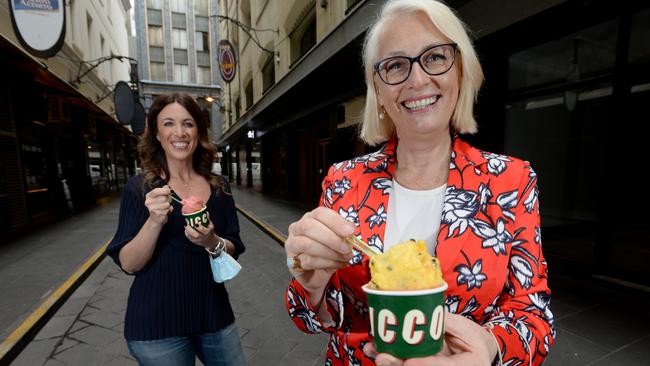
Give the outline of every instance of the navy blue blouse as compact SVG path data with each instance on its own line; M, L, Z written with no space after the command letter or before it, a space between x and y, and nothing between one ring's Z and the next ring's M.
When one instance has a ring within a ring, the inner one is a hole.
M174 208L160 233L153 255L145 267L135 273L135 277L130 290L126 312L124 333L127 340L150 340L216 331L234 323L234 316L225 286L213 280L208 253L202 248L189 241L184 234L184 221L179 203L173 202ZM120 267L119 250L134 238L147 220L149 214L144 202L144 195L150 190L143 186L143 177L139 174L128 181L122 195L117 231L106 251ZM219 192L212 187L210 198L206 204L217 235L231 241L235 247L235 259L246 250L239 236L239 225L233 198L229 193ZM229 192L227 185L224 191Z

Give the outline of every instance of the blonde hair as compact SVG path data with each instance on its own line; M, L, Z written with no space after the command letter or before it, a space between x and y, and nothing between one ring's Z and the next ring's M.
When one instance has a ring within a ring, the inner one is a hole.
M360 133L360 137L369 145L376 145L395 137L395 128L388 115L380 120L376 93L373 81L374 75L374 65L376 61L379 37L387 22L400 15L422 13L426 15L440 32L457 45L456 65L460 65L460 88L459 97L451 119L451 129L458 133L476 133L477 125L473 115L473 108L480 88L484 79L483 72L466 27L448 6L436 0L389 0L382 8L377 19L368 31L365 38L362 52L367 90L363 120Z

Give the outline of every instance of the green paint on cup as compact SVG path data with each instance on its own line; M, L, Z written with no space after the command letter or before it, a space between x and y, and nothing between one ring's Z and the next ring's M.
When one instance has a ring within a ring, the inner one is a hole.
M371 332L378 352L390 354L401 359L431 356L442 350L444 330L444 295L448 286L445 282L442 286L433 289L409 291L385 291L369 288L367 284L362 287L367 295L368 301Z
M208 208L204 205L201 210L188 214L182 214L185 220L187 225L196 229L198 229L199 226L208 227L209 223L209 219L207 209Z

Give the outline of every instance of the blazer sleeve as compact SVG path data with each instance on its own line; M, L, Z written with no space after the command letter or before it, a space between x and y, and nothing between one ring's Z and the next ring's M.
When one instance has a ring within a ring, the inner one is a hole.
M338 273L336 271L330 279L329 283L325 289L323 303L327 305L327 309L335 324L329 324L322 321L318 316L317 310L309 300L308 292L302 286L295 278L290 281L286 293L286 306L290 317L298 328L305 333L312 333L332 332L342 323L343 299ZM331 206L325 198L326 193L332 179L334 167L332 166L322 183L322 193L320 201L320 206L331 208Z
M554 341L555 333L553 322L553 315L550 310L550 290L547 283L547 264L542 253L537 178L535 173L528 163L525 163L521 180L519 185L514 224L515 240L512 245L509 261L509 272L504 291L499 298L493 311L486 319L484 325L491 329L497 340L501 353L503 364L541 365Z

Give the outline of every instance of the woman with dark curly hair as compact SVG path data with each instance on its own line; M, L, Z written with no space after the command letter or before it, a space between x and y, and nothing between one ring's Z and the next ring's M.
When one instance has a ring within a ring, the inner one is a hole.
M233 200L226 181L222 177L211 174L211 168L215 158L216 149L209 140L206 121L196 101L189 95L182 93L158 96L150 108L147 118L147 129L138 146L144 173L130 179L123 192L117 231L106 251L125 273L135 276L129 295L125 321L125 336L129 350L141 365L194 365L196 355L206 365L243 365L245 362L230 303L224 284L213 281L210 260L221 255L222 250L236 258L246 250L239 236L239 225ZM191 196L200 197L205 203L210 220L207 227L186 227L180 205L175 202Z

